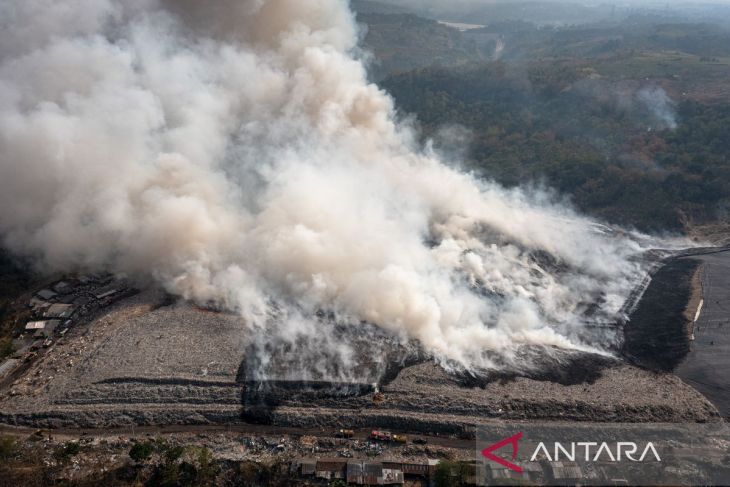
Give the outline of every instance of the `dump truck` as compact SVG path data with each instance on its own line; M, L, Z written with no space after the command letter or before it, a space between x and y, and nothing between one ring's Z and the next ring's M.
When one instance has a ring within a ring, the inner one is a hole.
M370 435L370 439L376 441L386 441L388 442L393 440L393 436L390 432L377 430L373 430Z
M335 433L335 437L340 438L353 438L355 434L356 433L352 430L346 429L341 429L336 432Z
M404 435L392 434L391 432L379 430L373 430L370 435L370 439L375 441L388 442L392 442L404 444L408 442L408 438Z

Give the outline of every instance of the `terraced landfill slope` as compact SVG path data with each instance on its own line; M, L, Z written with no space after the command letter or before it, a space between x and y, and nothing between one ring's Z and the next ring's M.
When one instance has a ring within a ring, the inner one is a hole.
M601 366L596 374L562 384L551 380L516 377L474 382L449 374L429 360L405 366L387 383L381 385L378 397L371 386L344 393L341 388L312 388L302 384L253 390L266 384L247 384L241 370L251 343L246 325L236 315L207 311L184 303L166 304L162 295L150 290L115 304L87 323L74 326L0 395L0 422L41 427L106 427L130 425L201 424L231 424L253 419L281 426L310 427L384 427L428 432L465 433L474 424L495 419L560 419L600 421L710 421L718 419L718 412L703 396L671 374L649 372L617 361L587 356L576 368L586 367L585 361L597 360Z

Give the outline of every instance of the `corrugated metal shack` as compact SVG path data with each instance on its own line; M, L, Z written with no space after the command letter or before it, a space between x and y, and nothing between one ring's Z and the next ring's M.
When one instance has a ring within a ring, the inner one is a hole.
M402 484L404 481L404 475L402 471L398 469L389 469L383 468L382 473L383 471L383 481L382 485L387 485Z
M57 303L50 306L46 312L44 313L44 317L49 318L56 318L65 319L69 318L73 315L76 310L75 306L71 304L65 304Z
M39 321L32 321L27 323L25 327L25 331L33 332L34 338L44 338L52 336L54 331L61 322L58 320L43 320Z
M363 462L363 485L382 485L383 479L383 467L382 463L378 462Z
M408 462L398 463L399 467L405 475L427 477L434 476L438 462L439 461L430 459L425 462ZM393 465L391 462L389 465Z
M349 460L347 463L347 479L348 483L356 485L395 485L404 483L404 474L401 462L373 462L365 460Z
M348 460L347 465L347 482L350 484L363 485L363 466L361 460Z
M303 459L299 461L299 471L300 475L305 476L314 476L316 471L316 467L317 461L314 459Z
M557 481L577 481L583 478L583 474L577 463L573 462L549 462L552 478Z
M347 475L347 468L348 462L346 459L338 458L323 458L316 461L316 477L329 480L336 479L346 479Z
M48 289L44 289L36 293L36 296L45 301L48 301L56 297L57 293Z
M302 459L292 463L290 471L297 472L304 477L308 476L326 480L344 479L350 485L378 486L383 485L400 485L406 483L409 479L424 484L434 478L436 467L438 460L429 460L425 462L406 462L392 461L378 462L364 459L326 458L319 459Z

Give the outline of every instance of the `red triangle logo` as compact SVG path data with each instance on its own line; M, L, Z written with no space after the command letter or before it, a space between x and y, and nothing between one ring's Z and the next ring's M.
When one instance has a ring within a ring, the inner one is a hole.
M523 436L523 432L519 432L519 433L495 443L481 451L482 456L490 460L518 473L522 473L523 469L519 466L495 455L491 452L498 450L507 445L512 445L512 462L516 459L518 452L519 445L518 442Z

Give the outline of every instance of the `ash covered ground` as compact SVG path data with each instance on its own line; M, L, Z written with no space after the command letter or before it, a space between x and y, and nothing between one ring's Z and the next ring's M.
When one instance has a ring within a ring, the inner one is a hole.
M40 427L70 427L101 428L130 425L261 423L279 427L316 428L355 428L378 427L426 433L468 435L473 425L498 419L544 419L593 421L666 422L702 422L720 420L716 409L699 393L670 373L646 370L606 356L576 353L555 358L537 373L479 375L448 372L413 346L365 334L355 339L344 333L328 340L354 340L350 347L359 351L360 381L318 378L295 367L300 359L295 350L257 339L239 316L202 309L181 301L172 301L159 291L146 291L119 301L70 327L66 334L5 380L0 401L0 421L7 424ZM309 378L306 382L294 380L297 371ZM262 349L270 359L266 366L261 363Z

